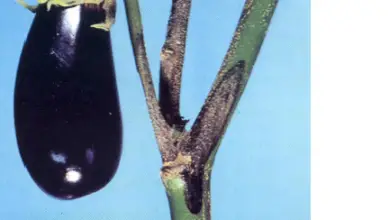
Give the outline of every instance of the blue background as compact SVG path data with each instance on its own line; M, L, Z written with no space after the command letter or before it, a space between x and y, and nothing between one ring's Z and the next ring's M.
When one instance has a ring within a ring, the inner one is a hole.
M310 17L308 0L280 0L267 36L247 87L228 129L216 159L212 180L212 217L218 220L308 220L310 215L310 137L309 119L310 107L309 40ZM13 91L19 57L34 15L10 0L2 2L2 11L0 15L0 171L0 220L125 220L136 219L143 220L170 219L167 199L159 175L161 162L145 102L139 77L136 71L122 1L118 2L117 22L112 31L112 40L124 126L123 154L117 174L107 187L92 195L74 201L61 201L45 195L32 181L22 163L17 148L13 120ZM237 0L216 0L212 1L194 1L191 13L181 101L183 115L193 122L208 92L225 55L244 3ZM155 85L158 81L159 56L166 32L166 26L170 10L170 1L142 0L141 4L147 48Z

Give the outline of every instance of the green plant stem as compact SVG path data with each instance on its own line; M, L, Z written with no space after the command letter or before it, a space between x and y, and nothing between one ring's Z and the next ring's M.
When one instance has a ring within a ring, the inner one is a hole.
M164 164L161 170L161 175L167 194L171 211L172 220L211 220L210 195L210 184L212 168L217 151L236 107L249 79L252 70L264 39L277 2L276 0L246 0L245 5L231 44L212 88L193 126L190 131L178 130L171 126L164 117L156 97L145 49L139 5L137 0L124 0L125 4L129 28L135 59L145 93L148 108ZM179 70L171 72L179 76L181 73L182 58L173 67ZM178 22L172 25L181 25L181 30L185 30L187 24ZM173 104L166 109L172 108L178 115L178 108ZM177 100L178 94L169 94ZM185 37L181 37L181 41L185 41ZM168 111L163 114L171 113ZM181 77L173 77L177 79Z
M210 209L210 178L203 182L204 189L202 198L202 208L200 212L196 214L192 213L188 208L185 201L186 201L185 191L186 189L186 183L180 175L175 176L163 178L164 184L166 189L169 202L171 215L172 220L201 220L210 219L211 210ZM210 176L209 172L207 175Z
M245 61L245 68L242 74L242 79L239 93L232 108L231 114L229 114L224 130L219 139L218 143L215 147L208 161L208 165L212 168L218 148L220 145L224 134L230 122L232 116L245 89L255 63L269 27L270 23L278 2L278 0L246 0L243 11L240 17L240 19L229 48L211 91L215 88L217 84L230 69L240 61Z

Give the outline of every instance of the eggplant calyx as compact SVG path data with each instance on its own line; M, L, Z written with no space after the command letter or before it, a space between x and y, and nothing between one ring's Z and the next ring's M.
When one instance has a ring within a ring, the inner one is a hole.
M103 22L91 25L92 28L100 29L108 32L111 28L114 23L115 23L116 5L116 0L36 0L38 1L38 5L30 5L23 0L16 0L17 2L18 3L30 11L34 13L35 13L39 5L46 4L47 10L49 12L52 6L63 7L71 7L79 5L87 4L92 5L101 6L102 8L105 12L105 19Z

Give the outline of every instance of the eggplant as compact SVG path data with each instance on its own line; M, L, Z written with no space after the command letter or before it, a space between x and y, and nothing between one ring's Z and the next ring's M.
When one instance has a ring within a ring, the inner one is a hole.
M99 8L80 5L66 8L60 7L52 7L48 12L45 5L39 5L36 10L34 19L23 48L17 71L14 94L14 115L15 129L19 151L23 162L34 182L46 193L58 199L75 199L91 194L105 187L113 178L119 165L122 148L122 121L112 54L110 32L90 27L105 20L105 12Z

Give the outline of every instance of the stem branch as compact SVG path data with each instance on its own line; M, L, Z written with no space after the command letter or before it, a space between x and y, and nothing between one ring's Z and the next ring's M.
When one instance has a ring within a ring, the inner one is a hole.
M144 92L149 113L155 133L157 141L163 160L169 160L171 155L175 155L174 149L169 148L172 144L172 132L170 127L165 120L162 114L157 100L147 56L144 40L143 29L139 5L138 0L124 0L129 31L131 39L135 61L136 62L137 70L140 76Z
M180 114L180 95L182 72L183 67L187 33L191 4L191 0L172 0L172 6L171 13L168 24L168 29L166 39L161 52L160 88L160 104L162 112L165 118L170 125L175 127L179 131L183 131L184 128L187 121L183 120Z

